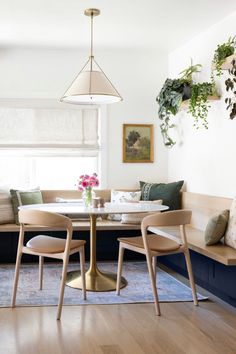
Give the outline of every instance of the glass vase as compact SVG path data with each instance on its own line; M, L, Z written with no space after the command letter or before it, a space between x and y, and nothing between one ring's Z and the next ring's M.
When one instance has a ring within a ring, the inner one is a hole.
M95 194L92 189L93 188L89 187L85 189L82 194L82 197L85 207L90 207L92 204L92 200Z

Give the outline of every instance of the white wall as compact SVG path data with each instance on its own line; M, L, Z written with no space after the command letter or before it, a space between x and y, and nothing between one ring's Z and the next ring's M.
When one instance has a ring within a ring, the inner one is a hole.
M99 50L95 48L96 58L100 65L124 98L124 102L108 106L108 118L107 143L102 147L108 151L108 159L104 163L107 167L107 187L124 187L131 188L138 187L138 180L155 181L167 181L167 152L162 143L157 122L157 107L155 98L158 93L167 73L167 54L162 52L146 50L138 51L129 49L109 50ZM60 50L40 49L0 48L0 98L10 98L59 99L81 68L87 58L87 50L76 50L68 49ZM154 123L155 149L154 163L148 164L122 164L122 123Z
M221 101L213 102L208 116L209 126L209 130L201 129L197 130L192 126L193 118L185 112L179 113L176 119L179 123L179 129L176 135L178 142L168 153L168 178L170 181L182 179L186 180L186 187L188 191L213 195L229 197L236 195L236 169L235 162L236 140L236 119L230 120L224 101L225 92L224 83L227 73L225 72L223 77L217 81L217 85L222 95ZM231 36L236 35L236 13L233 14L197 36L180 48L171 53L169 60L169 73L172 78L177 77L179 72L190 65L190 58L193 58L194 64L201 63L203 67L202 71L199 75L199 81L205 81L210 79L210 72L211 62L215 48L220 44L226 41Z

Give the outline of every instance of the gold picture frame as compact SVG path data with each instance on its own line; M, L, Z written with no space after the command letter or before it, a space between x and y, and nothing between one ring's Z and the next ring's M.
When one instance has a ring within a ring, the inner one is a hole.
M123 163L153 163L154 159L153 138L153 124L123 124Z

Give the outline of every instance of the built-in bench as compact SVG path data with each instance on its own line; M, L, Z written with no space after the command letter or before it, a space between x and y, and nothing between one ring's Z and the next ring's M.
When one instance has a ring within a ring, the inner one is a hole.
M188 228L188 238L191 249L220 263L227 265L236 265L236 250L222 243L218 243L217 245L207 246L205 245L204 236L204 231L208 222L210 217L218 212L220 212L225 209L230 209L232 203L232 199L228 198L218 197L186 192L183 192L182 197L182 204L183 208L190 209L192 210L192 214L191 227Z
M236 265L236 250L224 244L223 241L215 245L209 246L205 245L204 235L204 231L206 227L208 221L211 216L225 209L230 209L232 199L219 197L209 196L194 193L184 192L182 194L182 208L187 209L191 209L193 213L192 216L191 225L186 227L189 248L198 253L208 257L216 261L225 265ZM175 227L163 227L162 230L168 233L171 233L180 238L179 229Z
M223 241L215 245L209 246L205 246L204 231L208 221L211 216L225 209L230 209L232 201L232 199L205 195L187 192L182 192L182 208L192 210L192 216L191 225L186 228L188 241L190 250L194 273L197 283L220 297L234 306L236 306L236 289L235 285L236 273L236 249L226 246ZM188 275L187 274L184 258L180 255L162 257L161 261L166 265L170 267L184 275ZM162 228L162 232L173 233L179 237L177 228L172 227Z

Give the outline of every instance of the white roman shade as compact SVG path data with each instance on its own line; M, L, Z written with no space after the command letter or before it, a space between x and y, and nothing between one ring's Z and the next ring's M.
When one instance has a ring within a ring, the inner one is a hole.
M23 148L40 149L60 148L64 149L71 148L82 151L89 150L98 150L99 146L98 139L98 108L88 109L63 109L19 108L0 108L0 149L19 149Z

